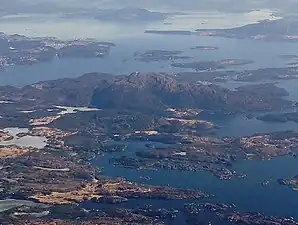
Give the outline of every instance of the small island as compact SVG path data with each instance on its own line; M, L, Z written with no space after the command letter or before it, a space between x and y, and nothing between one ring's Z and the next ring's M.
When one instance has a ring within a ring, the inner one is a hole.
M298 175L295 176L291 178L282 178L278 180L279 184L287 186L291 188L295 191L298 191Z
M180 55L184 52L180 51L176 51L162 50L151 50L141 53L136 52L134 55L137 58L135 59L141 61L145 62L162 61L172 61L180 59L188 59L192 58L188 56L184 56Z
M265 122L285 123L290 121L298 123L298 114L297 112L294 112L290 113L271 113L261 116L257 117L257 119L261 120Z
M172 63L172 66L175 67L190 69L192 69L196 71L212 71L220 69L225 69L232 66L240 66L250 64L254 62L251 60L231 59L221 59L223 60L209 61L199 61L180 63Z
M203 36L212 36L232 38L241 39L249 39L271 41L281 41L294 42L298 41L297 35L298 33L297 25L298 23L297 17L293 16L292 17L288 17L280 19L274 20L263 20L253 24L249 24L244 26L232 28L222 29L197 29L196 31L198 35Z
M212 51L220 49L218 48L220 47L212 46L196 46L189 49L193 50L197 50L208 51Z
M291 67L296 67L298 64L298 55L281 55L280 57L283 59L288 60L287 65Z
M298 66L285 67L275 68L267 68L248 70L239 71L233 70L223 70L225 71L214 70L214 68L217 68L212 61L211 65L213 65L213 70L207 70L201 71L202 70L188 72L190 71L182 72L178 73L178 76L182 79L186 78L193 81L200 80L206 82L216 82L214 83L223 82L233 81L244 82L256 82L263 81L267 82L271 81L290 80L294 80L298 79L298 73L297 75ZM177 64L180 66L182 64ZM205 69L207 67L202 67ZM206 62L203 64L206 65ZM191 67L193 63L192 62ZM209 64L210 65L210 61Z
M241 93L246 93L248 94L261 96L276 97L284 97L289 96L289 93L283 88L281 88L272 83L266 83L262 84L253 84L237 87L236 90L243 92Z
M192 32L191 31L177 30L146 30L145 33L150 34L168 35L192 35Z

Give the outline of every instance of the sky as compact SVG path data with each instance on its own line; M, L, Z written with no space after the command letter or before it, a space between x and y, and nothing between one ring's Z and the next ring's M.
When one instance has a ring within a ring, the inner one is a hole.
M33 13L47 13L73 11L84 9L107 8L137 7L160 11L189 11L216 10L225 12L229 12L233 11L238 12L245 11L249 11L257 9L270 9L275 11L278 10L284 12L294 12L298 5L298 0L198 0L183 0L185 1L177 0L82 0L28 0L11 0L7 1L2 0L0 8L1 12L16 13L28 12Z

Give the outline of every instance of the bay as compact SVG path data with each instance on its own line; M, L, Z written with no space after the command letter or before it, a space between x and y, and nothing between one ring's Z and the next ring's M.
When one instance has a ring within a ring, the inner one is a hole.
M232 168L238 172L247 174L247 177L243 179L235 179L227 181L223 181L206 172L194 172L159 169L155 171L149 170L140 170L130 169L114 166L109 162L111 158L121 155L130 155L137 151L143 150L148 151L145 146L146 142L131 142L126 143L128 147L124 153L114 153L106 154L97 158L92 162L93 164L103 166L103 174L110 177L124 177L131 181L149 184L175 187L180 188L194 188L216 195L210 201L215 202L234 203L238 211L249 212L260 212L267 215L284 216L296 216L298 219L298 208L297 193L289 188L280 185L277 181L279 178L286 177L295 176L298 170L298 159L290 156L281 157L268 160L243 161L235 164ZM259 183L265 180L271 181L267 186L263 186ZM145 180L141 178L146 176L151 177L151 180Z

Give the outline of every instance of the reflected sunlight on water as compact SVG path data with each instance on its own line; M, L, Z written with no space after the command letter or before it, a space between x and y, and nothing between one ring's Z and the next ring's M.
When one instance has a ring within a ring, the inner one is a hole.
M254 11L247 13L223 13L215 11L191 12L187 15L182 15L167 19L166 22L170 24L169 26L163 28L174 29L189 29L191 30L208 28L212 29L225 28L229 28L241 26L258 22L257 21L270 19L271 20L280 19L280 17L276 17L272 15L273 12L269 10L261 10L259 11Z

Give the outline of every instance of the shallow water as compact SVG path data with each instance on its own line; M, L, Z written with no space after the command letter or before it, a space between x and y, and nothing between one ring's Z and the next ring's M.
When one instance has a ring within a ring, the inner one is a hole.
M11 199L7 199L5 200L0 200L0 213L7 211L11 209L16 208L23 206L34 207L42 207L46 206L42 204L38 204L30 201L21 200Z
M0 142L0 145L5 146L15 145L21 147L31 147L39 149L41 149L45 147L47 143L47 139L45 137L37 136L33 136L27 135L23 137L17 137L18 134L23 133L27 133L29 130L26 128L6 128L3 130L12 136L13 136L13 139L12 140L4 141Z

